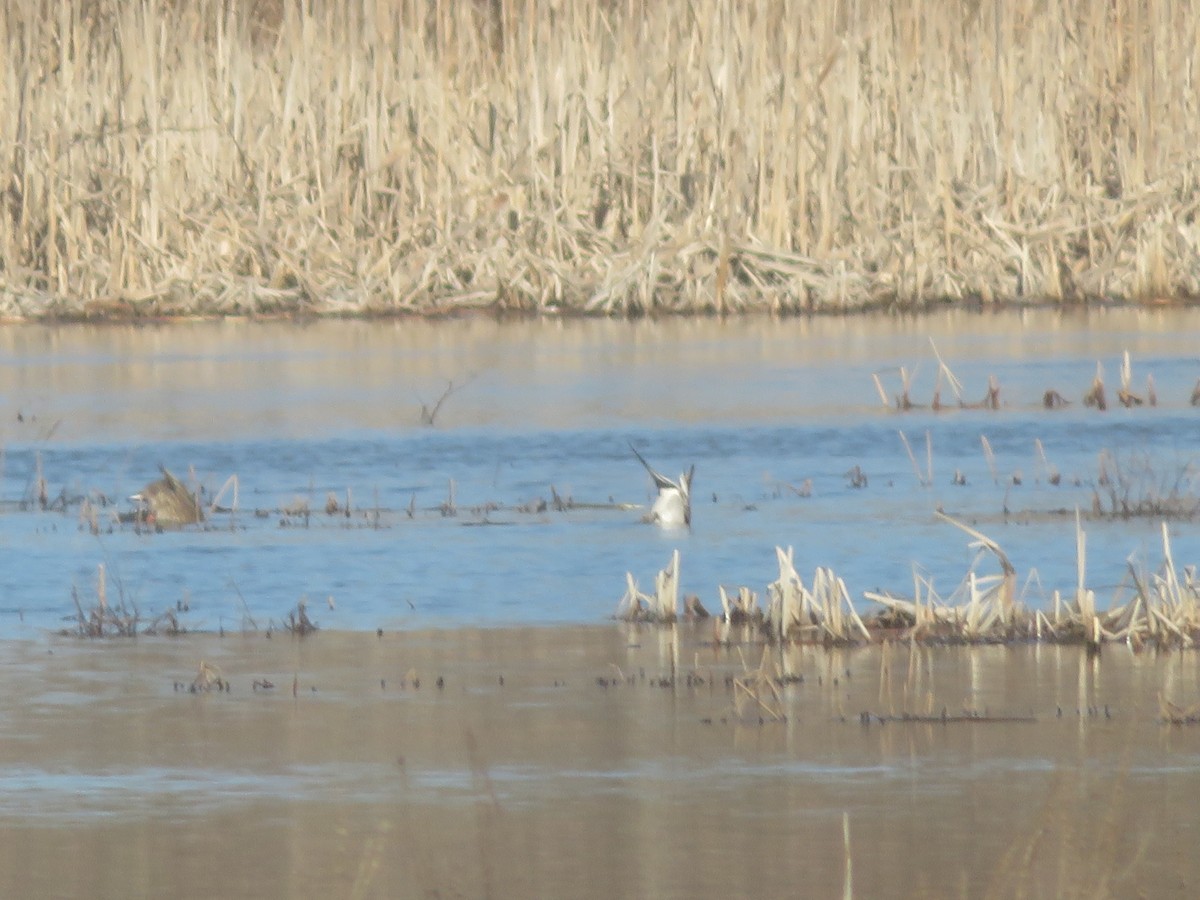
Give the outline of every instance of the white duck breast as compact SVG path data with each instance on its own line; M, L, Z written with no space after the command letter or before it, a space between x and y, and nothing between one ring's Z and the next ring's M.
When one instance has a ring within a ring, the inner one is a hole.
M690 491L695 467L691 466L687 472L681 474L678 482L673 481L654 470L631 443L630 448L652 477L658 491L658 495L649 513L643 520L666 527L690 526L691 516Z

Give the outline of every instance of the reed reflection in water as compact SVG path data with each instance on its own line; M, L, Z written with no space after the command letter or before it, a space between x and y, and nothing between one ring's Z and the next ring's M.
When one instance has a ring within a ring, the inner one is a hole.
M1187 653L1153 658L1110 647L1098 660L1075 648L771 649L766 661L787 683L780 687L781 721L736 712L729 680L760 664L759 645L713 646L708 628L644 629L610 626L366 634L323 632L304 640L260 634L101 644L59 640L5 643L0 716L8 736L0 751L0 890L6 896L765 896L842 894L845 875L844 815L849 821L854 896L1173 896L1197 884L1192 797L1200 786L1200 731L1159 724L1157 694L1193 702L1200 690L1200 665ZM190 693L199 660L220 671L232 690ZM899 722L904 714L942 713L945 723ZM967 711L989 720L954 719Z

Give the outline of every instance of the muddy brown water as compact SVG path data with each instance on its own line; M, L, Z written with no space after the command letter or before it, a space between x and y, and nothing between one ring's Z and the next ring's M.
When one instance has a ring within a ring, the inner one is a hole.
M1158 719L1158 697L1195 698L1200 687L1200 662L1193 654L1137 655L1115 646L1095 660L1073 647L769 649L765 659L789 684L738 707L729 680L763 663L763 646L750 640L715 647L710 626L682 624L675 630L614 625L369 634L325 632L303 639L263 633L88 643L56 638L0 644L5 679L0 701L0 895L15 897L608 897L847 896L904 897L1193 896L1200 881L1195 798L1200 790L1200 728L1164 726ZM230 692L189 692L202 661L231 684ZM862 721L861 715L944 713L946 722Z

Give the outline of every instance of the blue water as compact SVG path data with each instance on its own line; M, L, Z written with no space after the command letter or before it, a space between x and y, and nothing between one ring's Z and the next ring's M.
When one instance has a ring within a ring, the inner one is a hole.
M863 590L912 593L914 566L948 596L976 558L969 537L933 515L940 507L997 540L1016 565L1032 606L1047 606L1051 589L1075 589L1074 507L1090 510L1102 449L1136 477L1130 495L1156 490L1189 495L1200 412L1187 402L1200 368L1192 347L1196 316L1182 313L1154 319L1046 321L989 316L895 322L864 317L839 324L590 324L378 327L352 323L163 329L38 333L4 341L0 365L4 452L0 483L0 636L71 627L73 588L86 604L95 600L98 566L104 565L108 602L136 606L143 620L176 608L185 627L211 631L280 622L302 598L319 626L349 629L601 621L613 615L630 571L647 590L676 547L682 554L682 588L715 608L717 585L749 586L761 595L777 574L774 547L794 546L801 576L826 565L843 578L861 611ZM206 527L150 535L103 521L99 536L80 523L78 498L102 496L127 511L127 497L155 478L159 462L215 493L236 473L239 510L212 516ZM1154 571L1162 557L1159 520L1087 521L1087 580L1101 602L1116 596L1130 565ZM898 364L911 367L914 400L928 403L937 366L926 336L937 332L939 349L974 401L983 397L989 374L1000 380L1003 409L898 412L881 404L870 374L878 371L889 394L899 390ZM696 464L693 528L666 532L639 522L652 497L651 484L628 443L670 477ZM1128 410L1115 405L1120 348L1136 347L1134 389L1152 373L1160 405ZM1178 567L1200 560L1200 528L1187 520L1169 523ZM640 504L641 509L591 508L526 513L518 507L551 497L551 488L584 504ZM1104 414L1077 403L1101 359L1112 407ZM52 498L66 496L66 511L26 510L39 462ZM460 382L432 427L421 427L416 412L453 378ZM1077 401L1067 410L1045 411L1039 401L1049 387ZM350 490L352 517L323 514L329 491L343 503ZM932 446L932 480L922 485L899 433L904 432L923 475ZM278 512L300 498L314 511L307 522ZM1063 479L1051 486L1035 441ZM458 514L440 513L453 479ZM856 465L870 480L856 489L845 474ZM985 436L994 454L995 476L982 447ZM811 497L794 492L810 478ZM998 571L986 558L977 571Z

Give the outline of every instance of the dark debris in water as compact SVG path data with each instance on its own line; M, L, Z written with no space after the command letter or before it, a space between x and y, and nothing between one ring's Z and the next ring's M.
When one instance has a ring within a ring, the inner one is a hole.
M864 711L859 714L859 721L864 727L873 724L884 725L894 723L929 724L954 724L961 723L986 724L1035 723L1039 720L1034 715L991 715L987 711L967 710L956 713L949 712L944 706L939 714L881 714Z
M198 669L197 674L189 684L176 681L174 687L177 692L185 690L189 693L232 693L232 685L223 675L219 667L201 660Z
M301 600L294 609L290 611L284 621L283 626L288 632L302 637L310 634L318 630L318 625L312 621L307 612L307 604L306 600Z

